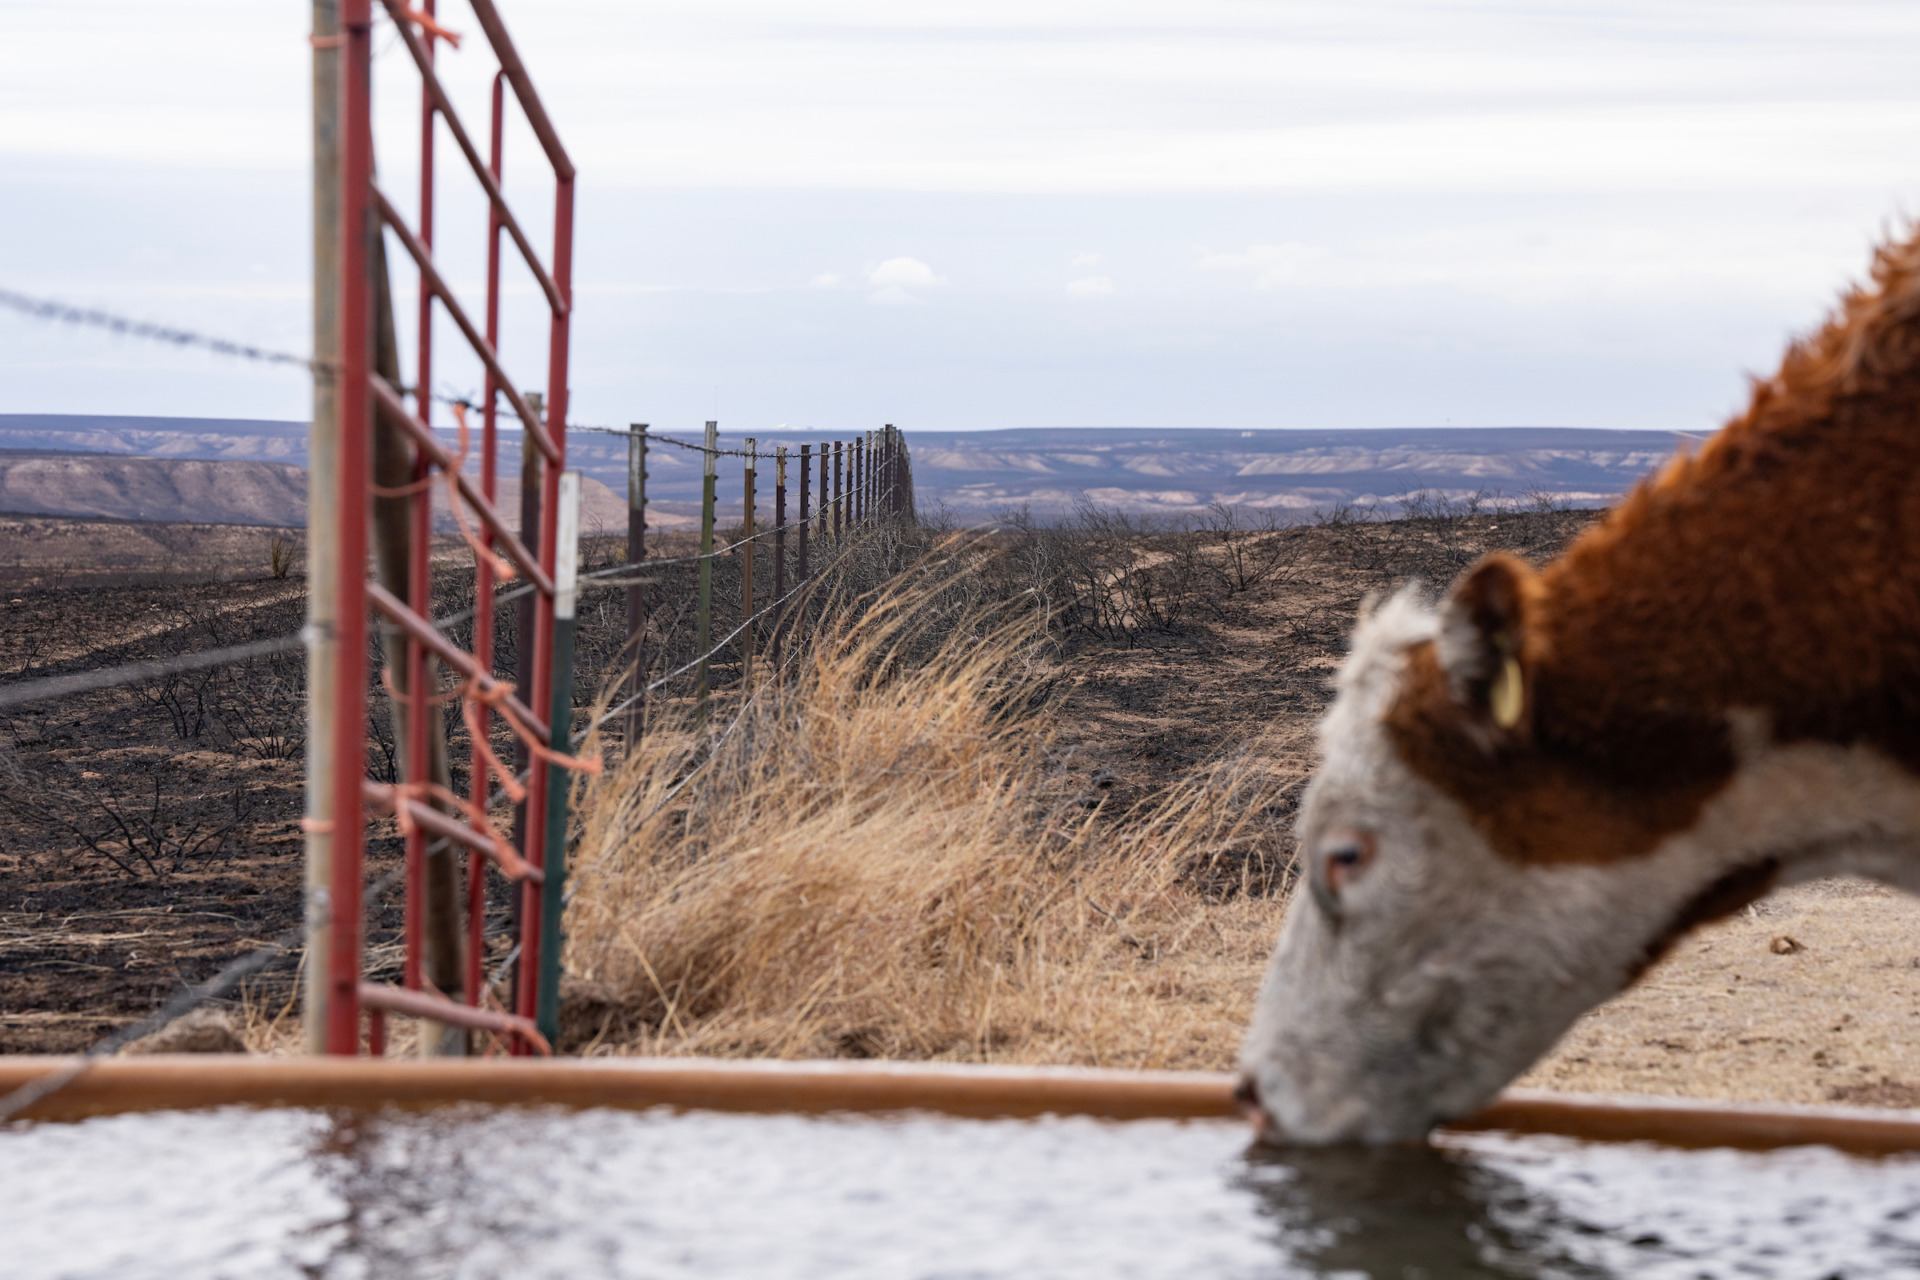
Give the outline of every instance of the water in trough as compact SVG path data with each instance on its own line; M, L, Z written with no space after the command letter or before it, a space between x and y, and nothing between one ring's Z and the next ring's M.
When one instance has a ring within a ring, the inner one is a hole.
M973 1121L926 1116L828 1117L477 1108L360 1114L304 1110L149 1113L0 1129L0 1274L19 1280L43 1277L887 1277L1627 1277L1920 1275L1920 1158L1854 1159L1823 1148L1752 1154L1476 1135L1429 1147L1250 1156L1241 1127L1215 1122Z

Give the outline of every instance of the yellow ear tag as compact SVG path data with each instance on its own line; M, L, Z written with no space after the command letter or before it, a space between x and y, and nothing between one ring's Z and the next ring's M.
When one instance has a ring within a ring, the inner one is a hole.
M1504 730L1511 730L1519 723L1524 709L1524 681L1521 667L1516 657L1508 656L1490 690L1490 709L1495 725Z

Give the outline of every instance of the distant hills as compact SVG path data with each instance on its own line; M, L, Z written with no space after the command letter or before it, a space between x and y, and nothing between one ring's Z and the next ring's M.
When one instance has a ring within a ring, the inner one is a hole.
M1212 429L1028 428L972 432L907 431L919 502L973 520L1023 506L1042 519L1064 514L1083 501L1145 514L1184 518L1217 502L1297 519L1341 504L1393 509L1414 494L1484 495L1521 502L1540 494L1580 506L1611 502L1673 451L1684 437L1669 432L1522 427L1248 431ZM21 414L0 416L0 512L268 524L298 523L304 516L305 424L285 421ZM569 441L570 461L588 475L586 529L623 527L627 442L618 436L577 431ZM649 452L649 501L657 524L682 524L698 510L699 455L658 442ZM760 435L762 446L787 444L792 452L790 482L798 485L798 445L825 439L825 433L777 431ZM508 474L518 469L518 435L502 432L500 462ZM771 503L771 464L764 464L760 492ZM720 486L723 496L738 494L737 480ZM722 443L738 447L742 436L727 432ZM722 470L738 472L739 459L726 458Z

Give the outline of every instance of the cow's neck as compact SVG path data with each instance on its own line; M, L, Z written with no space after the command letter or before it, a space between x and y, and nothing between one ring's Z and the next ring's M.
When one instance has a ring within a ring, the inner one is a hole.
M1920 889L1920 680L1916 680L1914 621L1920 614L1911 565L1920 562L1920 502L1907 478L1920 463L1920 436L1901 420L1897 451L1909 465L1864 469L1833 447L1834 432L1871 454L1874 441L1893 442L1870 413L1850 409L1825 422L1752 424L1643 489L1544 571L1537 662L1537 730L1543 746L1602 777L1615 802L1648 815L1626 855L1651 852L1683 832L1728 875L1765 864L1783 881L1852 870Z

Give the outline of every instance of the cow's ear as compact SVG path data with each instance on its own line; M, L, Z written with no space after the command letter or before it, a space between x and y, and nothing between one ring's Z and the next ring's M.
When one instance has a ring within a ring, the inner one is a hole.
M1498 554L1484 558L1457 581L1442 608L1437 652L1453 696L1481 736L1490 743L1522 740L1532 731L1534 683L1529 653L1538 649L1529 633L1540 588L1535 570L1515 557Z

